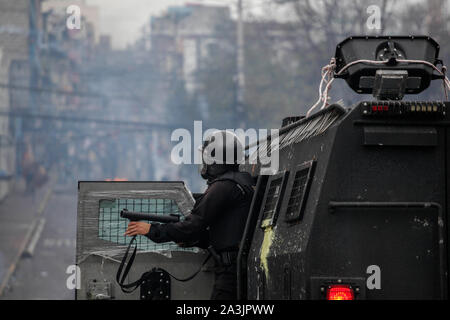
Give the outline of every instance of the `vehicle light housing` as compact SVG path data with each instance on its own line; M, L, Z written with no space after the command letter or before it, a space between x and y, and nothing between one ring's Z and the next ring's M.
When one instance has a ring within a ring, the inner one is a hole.
M355 296L353 288L349 285L329 285L326 292L326 299L329 300L355 300Z
M361 109L364 116L399 117L445 117L446 103L438 101L372 101L370 102L362 102L362 107Z

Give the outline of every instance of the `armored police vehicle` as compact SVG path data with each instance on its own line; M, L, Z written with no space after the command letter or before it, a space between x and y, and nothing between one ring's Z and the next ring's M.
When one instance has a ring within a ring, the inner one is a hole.
M338 44L334 58L323 72L321 98L305 117L293 117L285 119L278 138L268 137L249 149L255 153L264 148L279 152L279 170L271 175L259 174L261 166L249 165L242 167L255 177L256 187L238 257L238 297L244 299L448 299L448 208L450 196L450 121L447 111L449 101L426 101L402 100L405 94L417 94L428 88L432 80L443 81L445 93L450 86L439 53L439 45L429 37L394 37L351 37ZM124 293L119 287L116 273L130 239L123 236L128 220L120 216L124 209L164 216L189 214L195 199L182 182L79 182L78 205L77 264L80 269L80 287L76 292L77 299L208 299L212 289L213 280L212 263L202 264L207 253L197 248L182 248L174 244L156 244L144 237L138 237L135 258L126 280L131 283L147 272L147 276L132 293ZM336 78L344 79L357 93L373 94L374 99L357 103L349 108L336 104L328 105L328 90ZM201 269L190 281L177 281L193 274Z

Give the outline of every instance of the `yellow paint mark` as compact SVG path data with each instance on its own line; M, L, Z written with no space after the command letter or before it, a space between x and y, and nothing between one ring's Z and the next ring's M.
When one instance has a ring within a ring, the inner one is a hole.
M272 244L274 235L272 226L266 226L270 223L270 219L268 219L263 221L262 226L265 227L264 232L264 238L261 246L260 253L260 260L261 266L263 269L267 280L269 276L269 272L268 267L267 258L270 251L270 248Z

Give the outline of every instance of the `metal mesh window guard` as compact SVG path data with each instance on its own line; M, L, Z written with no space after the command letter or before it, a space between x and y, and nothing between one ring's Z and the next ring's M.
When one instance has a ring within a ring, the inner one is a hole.
M281 188L282 178L278 178L280 179L273 180L269 188L265 205L263 213L263 218L264 220L269 219L273 219L273 217L275 213L277 203L280 193Z
M174 200L170 199L116 199L112 200L101 200L99 207L99 224L98 237L103 240L122 245L127 245L131 239L131 237L124 236L129 220L120 217L120 211L126 209L130 211L150 213L159 215L180 214L179 208ZM166 250L173 251L193 251L196 249L190 248L181 248L172 242L158 244L143 236L137 236L137 246L139 250L152 251Z
M290 197L287 208L286 215L288 219L292 219L301 215L300 209L304 200L304 196L307 182L308 182L308 178L309 168L300 170L296 173Z

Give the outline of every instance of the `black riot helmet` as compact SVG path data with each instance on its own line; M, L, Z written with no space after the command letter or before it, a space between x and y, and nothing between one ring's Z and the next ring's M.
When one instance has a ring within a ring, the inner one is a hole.
M199 149L202 157L202 163L200 172L202 177L208 180L212 180L228 171L238 171L240 164L244 163L244 151L243 146L236 134L230 131L222 130L214 131L214 132L206 138L203 144Z

